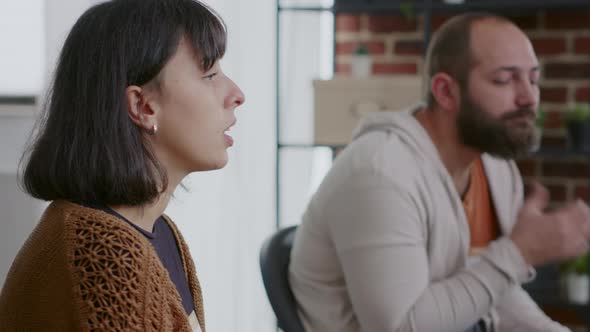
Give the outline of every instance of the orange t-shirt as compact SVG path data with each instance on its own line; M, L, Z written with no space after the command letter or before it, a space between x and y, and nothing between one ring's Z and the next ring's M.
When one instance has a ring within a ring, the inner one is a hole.
M487 247L489 243L499 237L500 231L494 207L490 195L486 176L481 159L479 157L474 163L471 171L469 188L463 199L463 206L468 221L471 239L469 255L478 255L481 251Z

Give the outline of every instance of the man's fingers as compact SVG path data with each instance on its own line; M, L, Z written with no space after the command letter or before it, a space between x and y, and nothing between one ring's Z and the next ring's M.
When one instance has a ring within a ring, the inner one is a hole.
M577 205L579 212L580 217L579 222L580 222L582 231L587 241L590 241L590 209L586 203L581 200L577 200Z
M586 253L590 248L590 243L586 238L582 237L580 237L577 242L575 248L575 252L573 256L576 257L580 256Z
M543 211L547 207L549 200L550 196L548 190L543 186L539 183L535 181L530 184L527 196L525 202L525 204L533 207L538 210Z
M584 201L579 199L569 204L565 207L567 218L572 223L576 226L577 230L583 234L587 240L590 240L590 209Z

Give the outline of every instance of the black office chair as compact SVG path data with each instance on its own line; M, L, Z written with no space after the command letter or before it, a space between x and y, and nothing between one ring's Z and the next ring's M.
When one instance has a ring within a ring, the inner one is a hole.
M290 260L290 254L297 226L291 226L278 231L265 240L260 253L260 265L265 288L272 307L277 317L279 327L286 332L305 332L303 325L297 314L296 303L288 281L288 268Z

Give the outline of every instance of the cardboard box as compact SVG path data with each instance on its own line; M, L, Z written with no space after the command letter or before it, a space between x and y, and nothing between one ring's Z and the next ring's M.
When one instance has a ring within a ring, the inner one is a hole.
M315 144L336 145L344 145L350 142L353 130L364 115L371 112L389 110L402 110L420 102L422 98L421 78L417 76L378 77L363 78L363 79L343 77L326 80L314 80L314 140Z

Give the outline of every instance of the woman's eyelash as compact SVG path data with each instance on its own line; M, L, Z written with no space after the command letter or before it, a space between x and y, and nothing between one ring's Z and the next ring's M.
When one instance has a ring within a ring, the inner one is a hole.
M206 79L211 79L218 74L217 73L216 71L215 73L213 73L209 75L204 76L203 78Z

